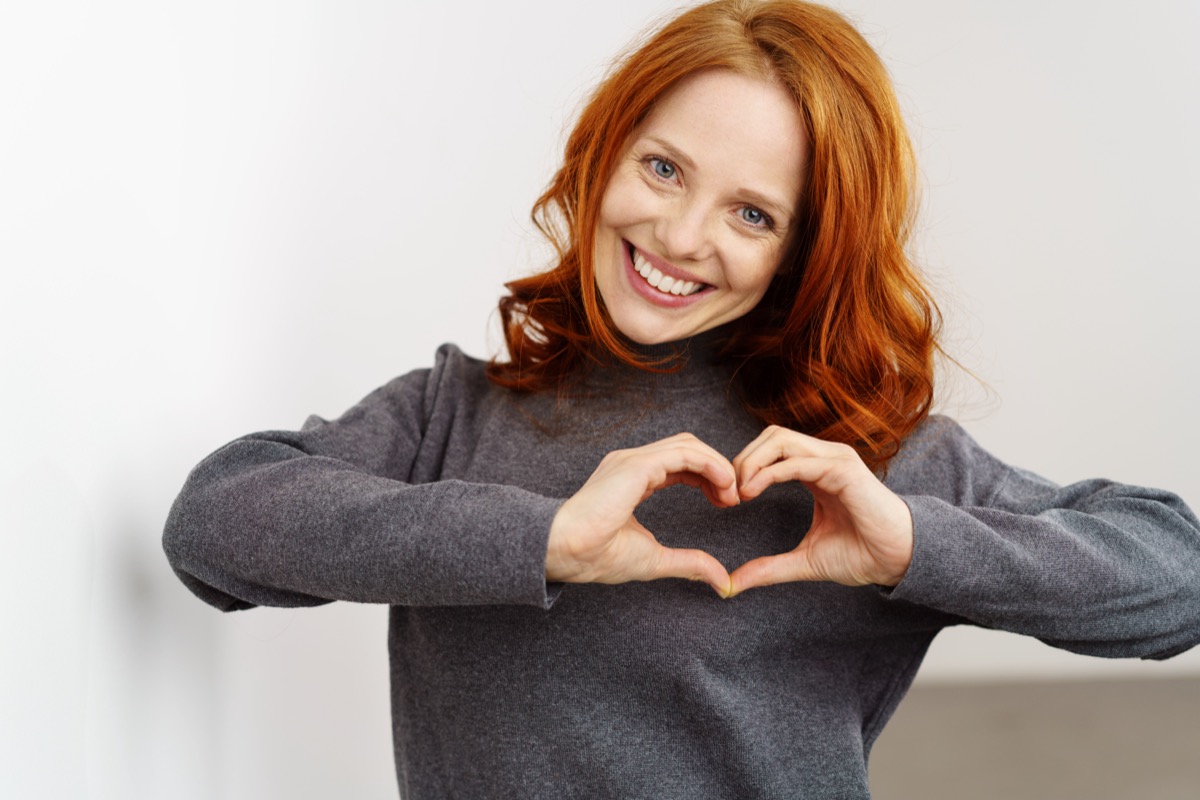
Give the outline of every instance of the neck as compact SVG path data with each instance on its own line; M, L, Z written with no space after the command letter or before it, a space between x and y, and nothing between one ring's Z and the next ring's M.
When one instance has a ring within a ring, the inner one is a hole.
M721 350L728 337L728 326L722 326L676 341L644 345L622 337L622 342L639 361L640 366L631 366L606 351L595 355L595 359L585 371L585 380L591 385L610 385L617 384L631 386L649 384L665 387L697 388L701 386L728 385L730 381L729 370L722 365Z

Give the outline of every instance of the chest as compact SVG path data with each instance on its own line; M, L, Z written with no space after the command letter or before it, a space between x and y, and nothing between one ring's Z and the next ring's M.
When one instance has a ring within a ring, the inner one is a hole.
M550 497L566 498L578 490L608 452L642 446L680 432L690 432L731 460L761 432L761 426L733 397L711 390L702 396L681 392L617 393L592 396L583 401L563 401L552 397L501 395L459 413L444 452L424 478L514 485ZM763 589L723 602L705 586L674 580L616 586L566 586L549 614L533 627L513 624L515 632L573 639L583 635L606 652L632 637L672 643L673 650L731 664L783 646L807 647L839 641L862 641L895 632L905 607L887 602L874 587L851 588L827 584L794 584ZM813 517L812 495L799 483L774 485L755 500L730 509L713 507L698 489L682 485L667 487L644 500L634 514L664 546L703 549L731 570L753 558L790 551L799 545ZM529 609L496 609L493 613L523 617ZM477 631L496 630L494 620ZM463 611L464 618L472 618L479 612Z

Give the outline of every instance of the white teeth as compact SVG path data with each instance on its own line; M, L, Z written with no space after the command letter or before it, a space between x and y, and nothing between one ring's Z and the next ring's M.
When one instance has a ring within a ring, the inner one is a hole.
M648 277L652 268L639 251L634 250L633 263L636 271L643 277Z
M700 289L703 284L679 279L664 275L658 270L650 265L640 251L632 247L632 262L635 270L640 275L652 286L664 293L680 296L686 296L694 293Z

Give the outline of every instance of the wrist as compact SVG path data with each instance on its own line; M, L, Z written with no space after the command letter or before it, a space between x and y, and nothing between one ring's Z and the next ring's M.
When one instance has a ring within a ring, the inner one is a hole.
M568 581L572 577L573 571L569 568L573 560L569 557L567 544L569 524L566 519L568 513L565 502L558 510L552 520L548 536L545 563L545 576L547 581L554 582Z
M914 549L914 529L911 511L902 498L896 496L897 503L896 518L893 528L895 533L893 545L889 549L888 568L878 585L893 587L899 584L905 577L911 565Z

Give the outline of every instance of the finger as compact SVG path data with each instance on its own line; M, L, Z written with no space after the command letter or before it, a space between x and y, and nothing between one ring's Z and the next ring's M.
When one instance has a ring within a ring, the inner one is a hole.
M700 440L691 434L681 434L681 441L678 446L684 450L699 456L704 460L705 469L700 472L712 483L715 488L722 489L733 488L736 484L736 473L731 463L725 456L709 445Z
M819 439L793 430L781 428L776 426L746 447L736 460L740 479L745 471L760 469L766 465L782 459L797 456L821 456L831 458L856 456L854 449L841 443Z
M711 504L719 508L730 507L740 502L736 487L730 486L723 490L715 486L710 482L702 477L693 473L674 473L668 476L668 485L679 483L700 489Z
M795 550L787 553L757 558L738 567L730 576L730 597L752 588L798 581L822 580L823 578L815 573L807 557L807 553L801 550Z
M739 481L742 479L746 462L750 455L760 449L764 443L773 436L777 426L767 426L755 439L749 443L736 455L732 461L735 471Z
M742 501L735 485L723 490L718 489L707 482L703 482L700 487L705 496L714 507L721 508L726 508L736 506Z
M729 574L721 563L709 554L701 550L662 547L659 553L659 560L649 579L668 578L672 577L704 582L709 585L723 598L729 596L731 583Z
M739 486L744 486L752 481L759 471L768 465L780 460L796 456L815 455L825 452L836 445L795 431L777 426L770 426L758 437L743 449L734 460L734 467Z
M838 494L855 481L875 478L854 449L846 444L825 441L799 435L803 440L794 440L775 461L758 466L751 474L749 466L743 466L743 474L739 476L739 488L743 498L748 499L756 496L770 484L792 480L803 481L811 490Z
M711 447L692 437L691 439L669 443L663 442L635 452L638 459L642 459L643 467L649 469L646 488L652 492L672 483L680 481L680 476L690 473L701 477L711 484L722 505L736 505L739 501L736 483L736 476L729 461Z
M794 481L798 481L813 489L836 495L846 484L847 463L842 459L819 456L796 456L763 467L738 488L743 499L752 499L773 484Z
M757 437L745 446L739 454L735 456L732 462L736 469L739 467L741 462L744 461L748 454L757 448L765 441L775 435L777 430L784 430L779 426L773 425L769 425L761 431Z
M631 502L630 511L661 489L681 483L702 489L710 500L720 507L735 505L740 502L736 485L728 471L732 467L713 462L707 454L660 450L622 453L620 458L607 463L603 472L599 470L593 475L595 485L607 485Z

